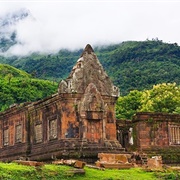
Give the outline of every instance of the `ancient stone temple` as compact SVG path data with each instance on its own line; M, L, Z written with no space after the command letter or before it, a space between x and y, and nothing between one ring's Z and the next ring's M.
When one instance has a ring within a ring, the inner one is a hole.
M104 70L93 50L91 46L87 45L82 54L73 68L68 78L60 82L58 90L58 93L39 101L31 103L25 103L11 108L0 114L0 160L10 160L17 159L21 157L27 158L31 160L46 160L60 158L68 158L73 157L81 159L91 159L96 158L98 153L105 152L118 153L124 151L116 137L115 103L119 95L119 89L113 85L110 79Z

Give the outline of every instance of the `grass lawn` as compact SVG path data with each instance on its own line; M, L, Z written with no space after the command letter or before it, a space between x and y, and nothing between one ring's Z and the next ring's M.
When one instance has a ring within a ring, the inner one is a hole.
M104 171L85 167L85 175L72 175L74 174L68 172L72 167L61 165L57 165L47 164L44 166L35 168L30 166L19 165L15 163L0 163L0 180L39 180L92 180L144 180L171 180L176 180L180 179L180 172L175 171L171 170L155 171L148 172L140 168L135 168L124 170L115 170L105 169Z

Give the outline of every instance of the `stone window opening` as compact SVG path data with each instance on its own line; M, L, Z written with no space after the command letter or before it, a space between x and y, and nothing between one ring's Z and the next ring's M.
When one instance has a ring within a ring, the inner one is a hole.
M42 138L43 140L42 135L42 124L38 124L36 125L35 126L35 142L38 143L42 142Z
M20 124L18 125L16 125L15 128L15 142L18 143L22 142L22 125Z
M3 133L3 144L4 146L8 146L9 144L9 129L5 129Z
M57 137L57 119L53 120L49 120L49 140L56 139Z
M170 125L170 129L169 127L170 131L170 145L180 145L180 126L176 125Z

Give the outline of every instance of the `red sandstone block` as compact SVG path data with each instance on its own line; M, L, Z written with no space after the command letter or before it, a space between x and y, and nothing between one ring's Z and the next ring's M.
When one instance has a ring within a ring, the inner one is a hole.
M45 164L43 162L31 161L26 161L18 160L14 160L16 161L12 161L22 165L33 166L42 166Z
M76 160L71 159L69 160L63 160L63 164L67 165L74 166L74 165L76 161Z
M160 156L155 156L151 158L148 158L148 160L147 164L148 168L152 169L157 168L162 168L162 157Z
M99 153L98 156L99 159L100 157L100 164L101 162L114 163L128 163L127 155L123 154L117 154L103 153Z
M86 166L86 163L82 161L76 160L75 164L74 165L75 168L82 168L80 169L84 168L85 164Z
M61 160L53 161L52 164L61 165L64 163L63 160L64 159Z

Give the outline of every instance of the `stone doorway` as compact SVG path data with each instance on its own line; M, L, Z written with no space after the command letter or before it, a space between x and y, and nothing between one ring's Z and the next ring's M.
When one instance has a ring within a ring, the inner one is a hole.
M90 120L88 121L87 130L87 140L92 143L99 143L101 141L102 137L102 127L100 121L101 120Z

